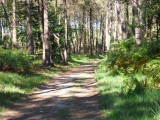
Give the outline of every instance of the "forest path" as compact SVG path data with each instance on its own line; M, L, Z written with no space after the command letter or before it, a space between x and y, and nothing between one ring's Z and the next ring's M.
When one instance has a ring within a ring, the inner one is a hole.
M100 120L100 113L98 101L98 93L96 89L96 82L94 79L94 74L95 70L97 67L98 62L89 62L91 63L86 63L65 72L55 77L46 84L40 86L40 90L34 92L22 103L16 103L15 108L14 108L6 113L2 118L0 118L2 120Z

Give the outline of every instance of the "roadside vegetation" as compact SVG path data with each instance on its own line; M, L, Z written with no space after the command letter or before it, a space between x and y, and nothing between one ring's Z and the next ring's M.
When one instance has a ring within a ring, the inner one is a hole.
M160 47L160 42L155 40L151 42L144 42L147 40L144 40L142 46L137 46L134 42L134 38L130 38L119 43L113 43L113 49L108 52L106 58L101 62L97 71L96 72L96 77L98 84L98 89L100 93L101 98L100 96L101 111L103 115L103 119L116 120L160 120L160 59L159 55Z
M33 90L37 88L39 84L46 82L56 74L72 67L79 65L84 62L101 58L100 54L107 54L106 58L100 65L96 73L96 78L99 84L98 88L101 96L101 106L105 120L122 120L126 119L131 120L159 120L160 118L160 35L160 4L159 0L0 0L0 112L12 108L13 103L19 101Z
M81 54L81 55L74 54L70 56L69 60L68 65L63 65L63 64L59 62L55 63L55 67L49 66L45 67L41 65L41 60L37 59L33 59L35 58L27 53L21 50L19 51L13 51L0 49L0 64L1 68L0 77L0 113L1 113L7 109L12 108L13 104L20 101L34 90L38 89L39 85L44 83L51 79L55 75L66 70L79 65L84 62L88 62L97 59L101 58L100 56L96 56L92 57L88 55Z

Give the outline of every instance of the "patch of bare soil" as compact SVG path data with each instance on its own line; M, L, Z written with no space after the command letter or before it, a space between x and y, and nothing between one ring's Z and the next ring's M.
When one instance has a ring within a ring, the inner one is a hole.
M94 73L97 66L97 62L93 62L91 63L87 63L80 66L67 71L55 77L46 84L45 85L41 85L39 90L34 92L29 96L22 102L20 103L16 103L14 108L13 109L8 111L1 117L0 116L0 120L99 120L100 118L99 106L98 101L98 93L96 89L96 82L94 79Z

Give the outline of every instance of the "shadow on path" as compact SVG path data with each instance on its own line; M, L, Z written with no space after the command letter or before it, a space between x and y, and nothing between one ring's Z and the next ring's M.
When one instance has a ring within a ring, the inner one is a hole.
M29 97L25 99L23 103L16 103L14 108L6 113L3 117L0 118L0 119L5 120L99 120L100 118L98 99L98 93L96 90L96 83L94 79L94 72L97 66L97 62L92 62L94 63L87 63L73 69L65 72L55 77L50 81L46 84L44 84L40 86L38 91L33 92Z

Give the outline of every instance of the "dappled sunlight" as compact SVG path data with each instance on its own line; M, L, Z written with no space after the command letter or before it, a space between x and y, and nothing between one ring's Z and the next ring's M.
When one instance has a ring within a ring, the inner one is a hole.
M98 90L100 94L101 114L102 112L103 118L105 120L113 120L111 119L120 120L131 120L137 118L135 119L144 120L158 120L160 108L160 102L159 95L160 97L160 92L157 88L156 90L154 89L150 90L150 89L143 91L133 92L128 94L124 94L123 92L124 86L124 81L126 78L127 77L122 74L111 74L111 72L104 69L105 65L103 65L101 70L101 68L100 68L97 70L96 77L98 84Z
M89 65L83 65L81 66L65 72L55 77L53 77L51 81L45 84L43 84L39 86L39 90L35 91L31 94L29 96L24 102L26 103L24 104L20 103L16 103L15 106L17 109L10 110L3 118L11 118L14 116L15 119L46 119L44 118L51 119L58 119L65 118L69 120L74 119L72 120L79 119L93 119L91 118L99 119L100 117L98 99L97 101L98 96L98 92L96 91L95 86L97 85L94 79L94 71L96 67L95 62L94 65L90 62Z
M25 90L22 90L21 88L11 85L7 85L9 86L4 86L3 90L1 90L2 93L2 91L6 93L8 92L9 93L15 93L26 94Z
M100 120L102 115L104 120L160 120L160 0L0 0L0 120L59 120ZM2 112L6 113L1 116Z
M68 77L75 79L76 78L77 79L81 78L79 79L84 78L82 79L88 78L92 78L93 76L93 74L81 73L77 73L79 74L68 75ZM87 72L87 71L86 70L86 72Z

